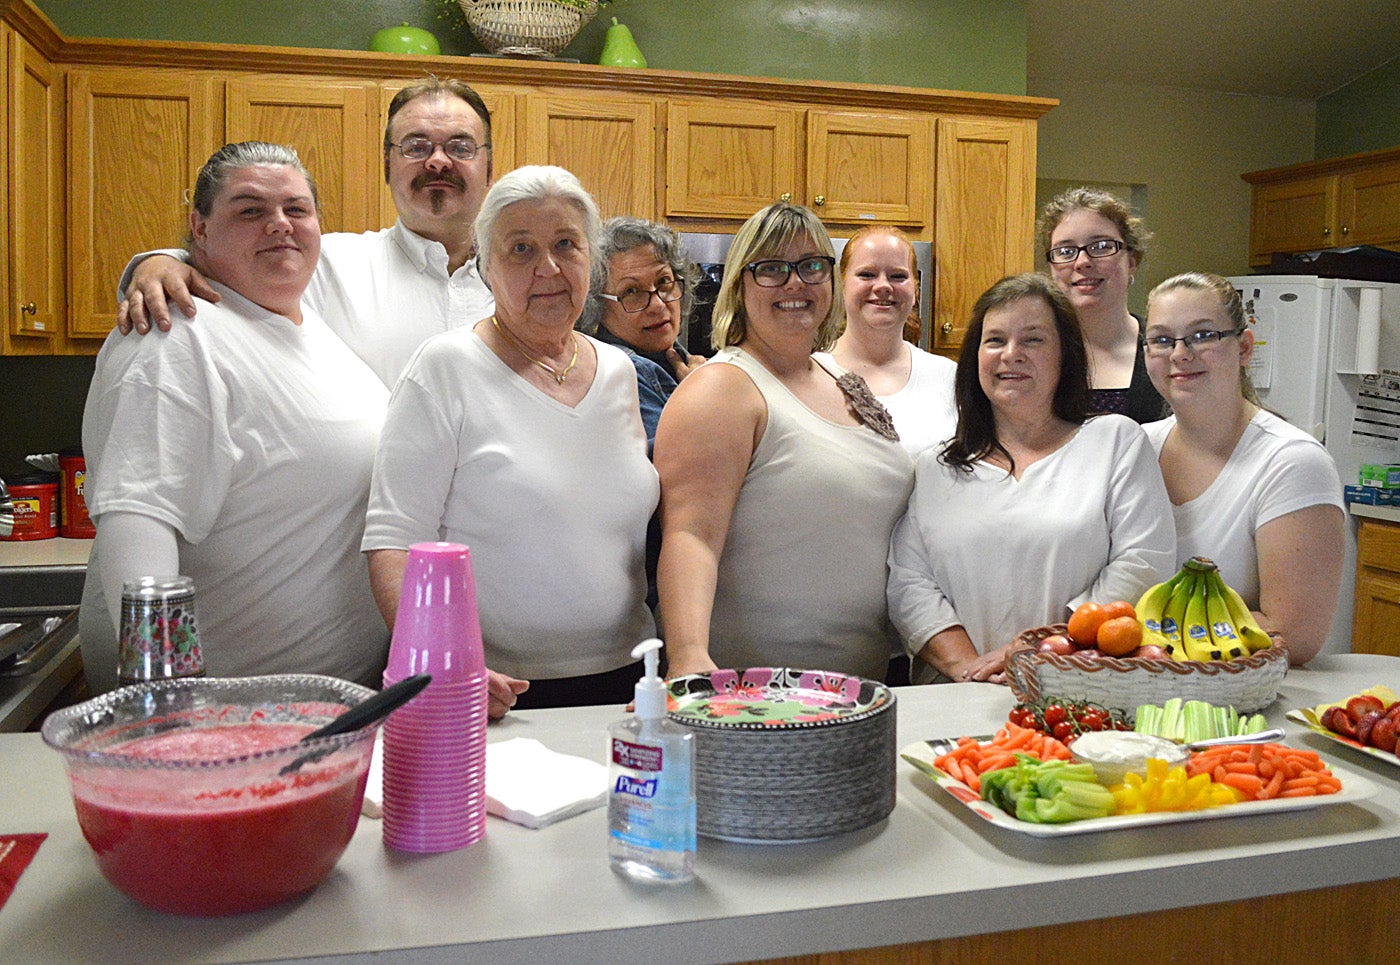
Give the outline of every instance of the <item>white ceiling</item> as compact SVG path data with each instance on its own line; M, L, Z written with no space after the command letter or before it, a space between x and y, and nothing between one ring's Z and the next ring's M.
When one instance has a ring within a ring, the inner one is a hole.
M1314 100L1331 93L1400 56L1400 0L1027 0L1028 54L1028 92L1053 91L1056 77L1074 77L1079 82L1099 73L1131 83Z

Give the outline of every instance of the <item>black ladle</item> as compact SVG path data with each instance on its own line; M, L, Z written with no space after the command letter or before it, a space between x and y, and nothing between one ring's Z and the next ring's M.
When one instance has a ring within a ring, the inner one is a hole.
M415 697L431 682L432 677L428 674L418 674L401 680L349 709L330 722L306 735L299 743L304 743L331 736L352 732L377 722ZM321 748L300 756L281 769L278 775L286 775L327 755L334 748Z

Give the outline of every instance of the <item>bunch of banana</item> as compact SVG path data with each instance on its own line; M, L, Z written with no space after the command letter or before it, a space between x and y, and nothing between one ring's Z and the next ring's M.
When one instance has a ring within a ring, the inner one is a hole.
M1259 626L1239 594L1224 583L1215 564L1204 557L1192 557L1173 578L1148 589L1138 601L1136 611L1144 629L1144 643L1160 646L1176 660L1208 661L1233 659L1271 646L1273 641Z

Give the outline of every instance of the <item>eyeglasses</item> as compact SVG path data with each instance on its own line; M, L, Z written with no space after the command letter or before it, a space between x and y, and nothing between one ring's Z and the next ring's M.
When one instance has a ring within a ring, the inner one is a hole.
M490 148L489 144L478 146L472 138L461 136L452 137L444 142L435 142L425 136L410 136L396 144L391 142L390 146L395 147L404 158L411 160L423 160L429 158L439 146L448 157L456 161L469 161L475 158L479 152Z
M656 288L651 290L632 288L618 295L600 292L599 297L618 303L625 313L638 313L648 308L654 295L663 304L673 303L681 299L685 292L685 281L681 278L661 280Z
M1245 329L1232 330L1234 331L1201 330L1179 338L1161 335L1144 338L1141 343L1148 354L1159 356L1169 355L1174 351L1176 343L1181 342L1194 354L1220 343L1224 338L1240 336Z
M772 259L753 262L745 266L745 270L751 273L756 283L762 287L780 287L786 284L795 270L802 283L817 284L830 280L836 260L829 256L811 256L796 262Z
M1053 264L1068 264L1077 260L1080 252L1086 253L1090 258L1097 259L1109 257L1117 253L1125 247L1124 242L1113 239L1101 239L1082 246L1066 245L1050 248L1046 253L1047 261Z

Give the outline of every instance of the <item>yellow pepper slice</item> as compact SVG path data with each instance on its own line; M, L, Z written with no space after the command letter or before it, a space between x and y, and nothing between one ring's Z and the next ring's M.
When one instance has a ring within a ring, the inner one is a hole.
M1148 760L1146 777L1129 772L1123 783L1110 788L1116 803L1115 814L1129 814L1154 812L1195 810L1235 803L1239 798L1233 788L1215 783L1207 773L1188 778L1183 767L1169 767L1165 761L1154 758Z

